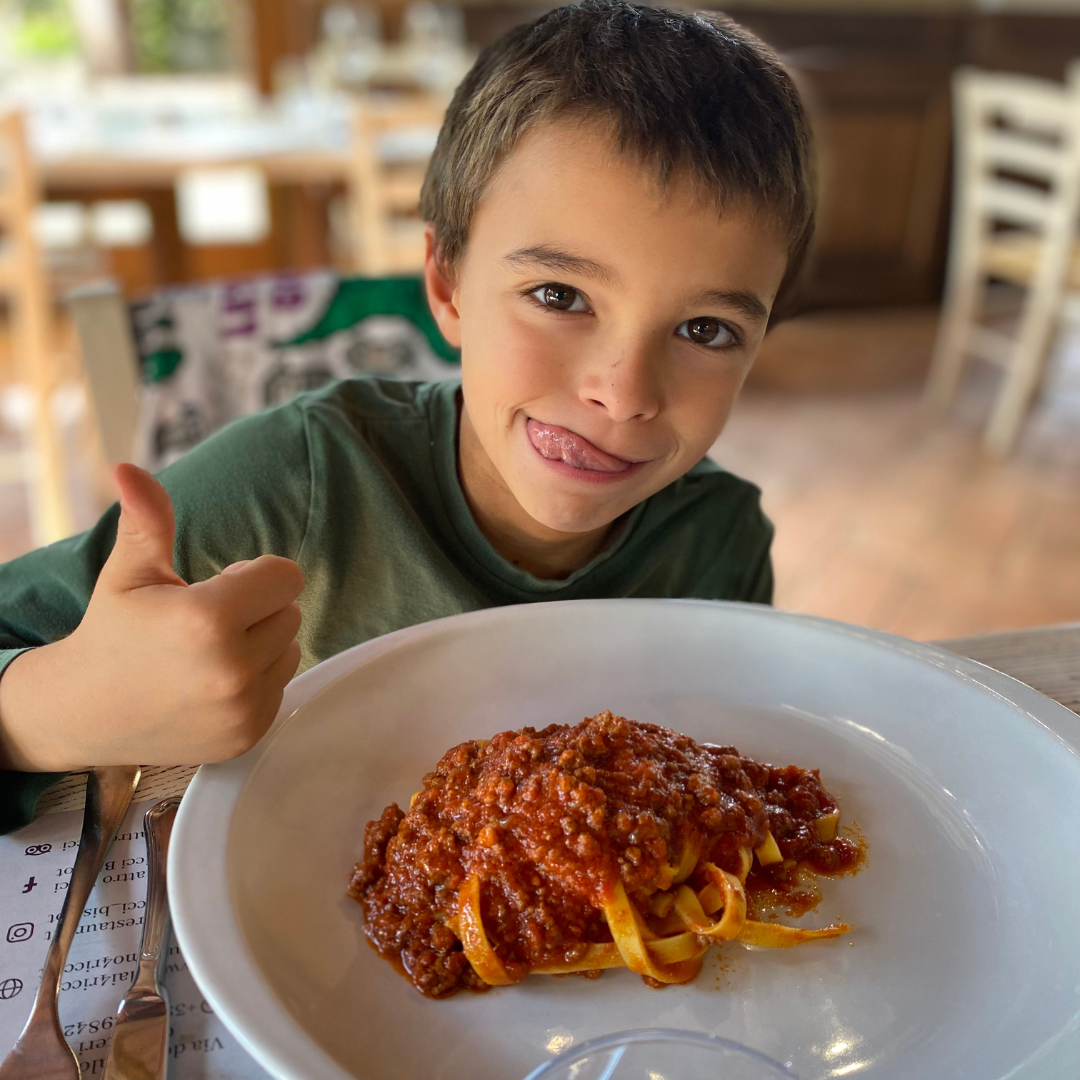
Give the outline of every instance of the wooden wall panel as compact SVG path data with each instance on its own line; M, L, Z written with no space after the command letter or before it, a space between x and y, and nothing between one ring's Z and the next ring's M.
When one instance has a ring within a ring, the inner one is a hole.
M922 128L922 117L912 113L886 113L854 109L822 117L816 128L820 159L819 233L833 253L860 256L897 253L904 247L908 224L908 205L917 180L915 167Z
M933 302L940 294L946 250L950 151L949 82L962 50L965 23L956 16L815 14L737 11L731 13L779 50L800 84L815 130L821 183L818 232L808 266L789 305L795 310L821 307Z

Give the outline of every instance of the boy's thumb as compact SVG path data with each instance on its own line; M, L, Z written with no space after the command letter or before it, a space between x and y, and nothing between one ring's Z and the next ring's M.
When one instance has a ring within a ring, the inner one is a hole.
M120 513L114 547L102 571L101 577L114 589L124 591L157 584L185 584L173 570L173 553L175 522L171 501L163 486L148 472L131 464L120 464L114 471L114 477L120 490Z

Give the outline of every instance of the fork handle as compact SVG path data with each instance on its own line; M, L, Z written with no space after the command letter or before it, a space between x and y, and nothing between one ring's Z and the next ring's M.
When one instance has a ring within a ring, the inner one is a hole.
M46 956L42 978L34 1004L34 1013L41 1008L54 1009L64 968L73 937L107 852L130 805L141 771L137 766L94 767L87 778L86 797L81 837L67 892Z
M158 974L163 958L163 948L168 935L169 921L166 880L166 870L169 842L174 820L180 804L180 798L169 798L156 803L145 812L144 821L147 855L147 892L142 933L137 983L147 982L156 989Z

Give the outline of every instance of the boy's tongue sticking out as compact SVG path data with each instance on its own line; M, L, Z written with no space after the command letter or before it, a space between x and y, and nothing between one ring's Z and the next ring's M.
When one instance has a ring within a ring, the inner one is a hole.
M628 471L636 463L609 454L601 450L584 437L560 426L545 424L530 418L527 424L527 430L530 441L539 454L546 459L560 462L578 469L600 472L615 473Z

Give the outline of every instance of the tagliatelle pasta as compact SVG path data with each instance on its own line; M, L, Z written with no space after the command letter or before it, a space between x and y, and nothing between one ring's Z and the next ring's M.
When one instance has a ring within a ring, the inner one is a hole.
M404 813L394 804L366 828L364 861L355 868L348 892L363 906L368 939L428 996L514 984L531 974L596 976L607 968L626 967L656 986L693 980L710 945L733 940L757 947L786 947L848 932L845 923L808 930L754 918L754 895L781 895L797 883L800 866L831 874L857 868L863 854L858 844L838 835L839 809L814 770L763 765L728 747L710 746L656 725L636 723L606 712L577 724L508 732L458 746L446 753Z

